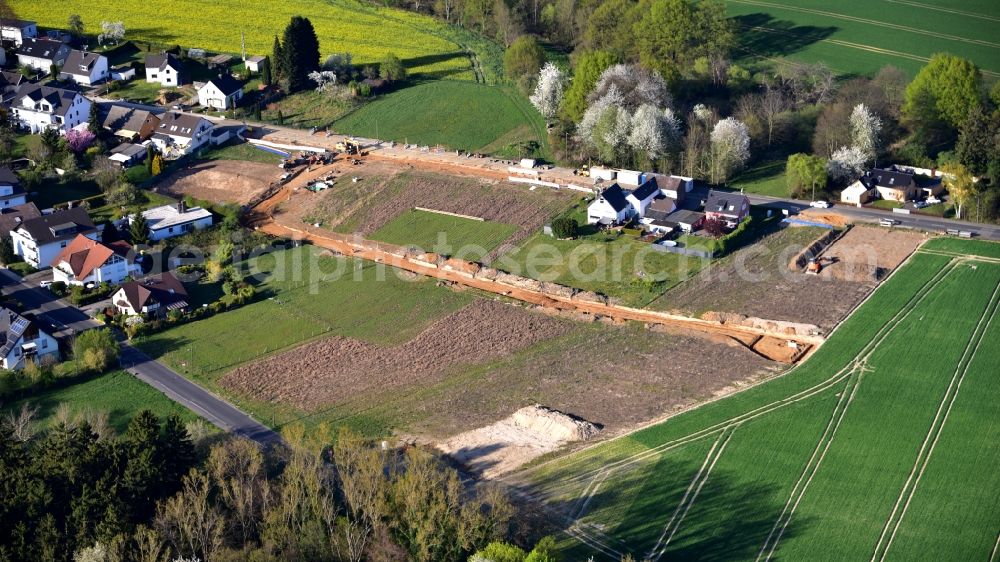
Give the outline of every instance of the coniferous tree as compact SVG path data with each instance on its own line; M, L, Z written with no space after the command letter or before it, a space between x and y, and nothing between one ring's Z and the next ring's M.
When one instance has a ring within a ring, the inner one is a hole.
M149 230L147 221L141 213L136 213L136 215L132 218L129 231L132 245L134 246L143 245L148 245L149 241Z
M271 61L273 61L274 68L270 68L270 64L268 65L271 78L276 82L280 82L285 76L285 71L284 64L285 60L283 48L279 39L276 35L273 44Z
M282 70L285 74L284 78L287 83L289 92L296 92L310 88L312 84L308 77L309 73L318 70L320 61L319 44L315 31L309 19L299 16L293 16L285 30L281 44L281 54L283 58Z

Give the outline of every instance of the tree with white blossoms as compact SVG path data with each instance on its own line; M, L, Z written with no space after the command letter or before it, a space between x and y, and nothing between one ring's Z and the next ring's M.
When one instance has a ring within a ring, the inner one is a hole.
M314 71L308 74L308 78L317 84L316 91L322 93L330 90L337 84L337 76L336 72L325 70L323 71Z
M842 147L834 152L829 159L827 166L830 176L836 181L850 181L859 177L865 172L868 160L868 155L860 148L856 146Z
M713 117L713 113L710 108L703 104L699 103L693 107L692 112L696 118L704 122L709 121Z
M623 99L617 87L613 86L602 97L594 101L589 105L577 127L577 136L584 144L593 148L595 144L594 130L598 122L605 114L622 106Z
M853 110L850 117L850 122L852 138L852 145L864 154L867 162L875 161L879 144L879 135L882 129L881 119L864 104L860 102Z
M680 123L671 108L660 109L650 104L643 104L636 111L631 120L631 130L627 139L627 143L632 149L648 158L651 163L660 158L667 152L676 148L680 138Z
M746 124L732 117L728 117L716 123L710 135L711 145L711 159L710 180L716 184L725 182L731 174L744 166L750 155L749 147L750 143L750 137L748 128Z
M606 69L601 75L588 97L591 105L605 97L614 89L620 98L620 104L631 113L637 110L642 104L650 104L658 108L671 107L672 101L666 83L660 74L636 65L617 64Z
M556 114L562 99L564 76L562 71L553 63L547 62L539 72L538 80L534 91L530 98L531 102L546 119L552 119Z
M111 42L117 44L125 37L125 24L121 21L113 22L105 21L101 21L101 33L98 37L98 42L103 45L106 42Z

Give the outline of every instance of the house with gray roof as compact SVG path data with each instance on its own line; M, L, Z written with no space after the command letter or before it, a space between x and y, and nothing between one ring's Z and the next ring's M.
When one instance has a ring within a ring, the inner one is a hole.
M173 310L185 310L189 308L187 291L182 283L170 272L165 272L161 274L150 276L144 279L125 282L112 296L111 301L119 313L129 316L153 316L160 317Z
M25 204L27 201L25 192L22 188L18 176L7 166L0 166L0 209L12 207Z
M41 213L33 202L24 203L24 204L0 208L0 237L6 237L24 221L35 218L40 217Z
M704 206L705 215L707 219L720 220L729 228L734 228L749 215L750 207L749 199L744 194L737 192L726 192L710 190Z
M36 84L25 84L19 88L10 105L11 117L14 122L33 133L37 133L48 128L55 128L64 134L88 120L92 102L78 92Z
M25 40L37 37L37 26L35 21L17 19L13 18L3 18L0 22L0 37L4 41L9 41L15 46L20 46Z
M146 82L153 83L158 83L164 86L176 87L186 83L186 77L183 65L179 59L174 55L170 53L148 54L145 59Z
M18 370L24 367L28 361L39 363L46 361L56 361L59 357L58 343L47 328L42 326L36 319L19 314L4 306L0 311L0 364L0 368L11 370Z
M588 205L587 218L588 224L619 224L627 221L635 214L635 210L627 199L626 192L616 183L599 193L595 200Z
M174 205L167 205L153 208L143 211L142 215L145 219L149 227L150 241L157 241L185 234L212 226L213 217L211 212L201 207L187 207L182 199Z
M210 133L214 125L206 119L198 115L178 112L168 112L160 116L160 125L150 139L165 157L174 158L193 153L200 148L210 142Z
M140 142L149 139L158 129L161 117L149 111L117 104L101 104L101 127L119 137L131 142Z
M44 72L48 72L53 64L62 66L70 51L69 46L60 41L44 38L27 38L17 49L18 64Z
M226 110L237 106L243 94L242 88L243 84L227 73L224 73L219 76L212 78L198 89L198 94L199 104L205 107L209 107L221 110Z
M10 233L16 255L21 256L28 264L37 269L49 267L56 258L78 234L94 240L99 239L99 233L86 211L81 207L76 207L25 220Z
M109 79L109 67L108 58L96 53L72 49L68 54L59 74L60 80L69 80L82 85L93 85Z

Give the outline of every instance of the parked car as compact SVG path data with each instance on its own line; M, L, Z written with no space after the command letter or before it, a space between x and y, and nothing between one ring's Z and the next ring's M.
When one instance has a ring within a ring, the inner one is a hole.
M942 202L940 199L934 196L929 196L926 200L927 203L932 205L934 204L938 204Z
M42 288L49 288L52 284L53 282L49 280L44 280L46 281L41 281L39 285Z
M810 207L822 209L827 209L831 206L829 202L820 200L818 201L813 201L810 203Z
M914 201L914 206L918 209L924 208L930 205L927 201L916 201L915 203Z
M898 221L888 218L882 218L879 222L880 226L887 227L891 227L895 225Z

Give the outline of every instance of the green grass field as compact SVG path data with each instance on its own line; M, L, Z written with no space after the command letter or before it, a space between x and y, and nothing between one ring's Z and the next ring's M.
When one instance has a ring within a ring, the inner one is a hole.
M179 0L148 3L137 0L66 0L59 2L15 0L9 4L19 18L35 20L40 26L65 29L69 14L79 14L85 23L87 34L99 35L101 20L122 20L126 28L126 39L234 53L241 50L241 32L245 33L248 54L270 54L274 36L280 36L292 15L303 15L311 20L318 36L323 56L350 51L356 64L374 63L393 52L414 72L430 77L449 77L474 80L469 60L459 45L445 37L449 33L446 26L430 17L396 9L380 8L352 0L281 0L265 4L235 0L222 0L206 4L198 0Z
M529 470L512 478L567 517L565 543L571 558L617 560L624 553L653 560L668 559L906 560L989 559L995 545L1000 506L994 499L1000 483L1000 450L992 444L1000 427L996 367L1000 351L1000 264L957 254L996 255L1000 246L942 239L935 251L956 251L955 256L919 252L896 273L803 364L782 377L681 414L637 432Z
M132 417L143 409L148 409L158 416L163 417L176 413L187 422L200 418L186 408L174 402L157 390L123 371L113 371L87 381L60 388L44 391L35 396L4 405L4 411L18 411L25 402L38 409L35 419L38 429L44 429L51 425L61 404L69 405L71 413L76 414L88 409L95 412L108 412L109 424L118 432L124 431Z
M259 277L258 300L240 308L199 321L181 325L142 339L138 344L143 350L199 383L225 396L263 421L281 423L300 418L305 413L280 405L249 401L233 395L219 385L217 380L237 365L317 338L338 335L390 346L407 341L435 320L457 310L474 297L437 287L430 279L404 280L393 270L381 265L342 258L322 257L319 250L309 245L253 258L245 263L246 271ZM384 428L368 427L377 433ZM321 417L309 422L325 421Z
M851 0L835 3L818 0L725 0L729 15L737 18L740 29L738 51L749 57L781 60L785 57L802 62L823 62L840 74L872 74L885 65L894 65L913 75L934 53L947 52L970 59L983 69L987 77L1000 77L1000 44L996 31L1000 16L997 4L988 0L883 0L877 1Z
M442 145L453 148L495 153L514 142L538 142L541 157L549 155L544 120L525 98L508 88L455 81L436 81L422 83L394 91L371 102L333 123L332 128L336 132L424 145Z
M478 254L485 254L497 247L517 230L517 226L487 221L481 221L413 209L404 213L370 235L371 239L399 245L417 247L431 252L440 240L452 248L475 246ZM455 253L453 249L449 254Z

